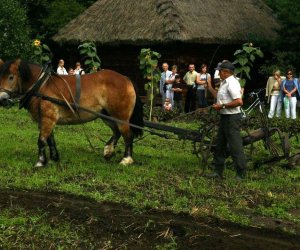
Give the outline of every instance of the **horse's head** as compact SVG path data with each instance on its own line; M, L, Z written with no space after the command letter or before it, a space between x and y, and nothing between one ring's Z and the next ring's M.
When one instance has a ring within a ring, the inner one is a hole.
M28 64L21 61L21 59L16 59L18 60L3 62L1 59L0 64L0 105L3 106L7 106L11 104L12 102L12 98L23 93L22 84L23 81L28 81L29 77L31 73Z

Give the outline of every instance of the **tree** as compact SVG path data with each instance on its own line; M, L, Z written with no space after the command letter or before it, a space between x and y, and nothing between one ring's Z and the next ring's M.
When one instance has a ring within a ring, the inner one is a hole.
M57 31L85 10L85 7L81 4L79 3L75 0L54 0L50 5L48 9L48 13L49 13L47 17L43 19L42 23L47 29L47 35L50 36L54 35Z
M286 68L291 66L299 72L300 70L300 28L299 30L300 22L300 1L288 0L264 0L273 10L276 14L278 18L281 23L281 27L278 32L279 36L277 40L271 45L270 50L272 53L272 59L266 62L264 66L262 71L269 74L272 73L272 69L279 68L285 70Z
M30 57L31 51L30 28L28 22L26 10L17 0L0 0L0 28L1 32L0 41L0 57L5 60L19 57L26 58Z
M79 14L86 8L92 4L97 0L64 0L60 1L54 0L21 0L22 3L27 6L28 12L29 23L31 27L34 37L45 38L47 39L57 32L59 28L67 24L71 19L75 17ZM52 18L56 18L55 20Z

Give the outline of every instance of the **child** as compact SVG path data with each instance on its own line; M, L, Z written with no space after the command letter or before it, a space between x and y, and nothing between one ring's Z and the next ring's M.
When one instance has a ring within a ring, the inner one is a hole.
M174 92L174 99L173 97L174 103L174 107L177 108L179 113L181 113L183 112L182 101L182 83L179 81L181 80L179 75L176 75L175 78L175 82L173 84L172 89Z
M167 111L171 111L172 109L172 104L170 102L170 98L166 98L165 101L164 106L164 110Z
M73 68L69 68L68 73L68 75L74 75L75 73L74 74L74 69Z

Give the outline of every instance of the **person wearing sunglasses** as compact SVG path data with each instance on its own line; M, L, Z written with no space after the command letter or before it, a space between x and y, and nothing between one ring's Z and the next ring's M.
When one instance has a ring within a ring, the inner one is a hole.
M299 83L298 79L293 77L293 71L289 68L286 73L286 79L282 81L281 90L282 97L284 105L285 114L286 118L296 119L296 113L297 97L297 93L299 96Z
M266 91L266 95L268 103L270 103L270 109L268 114L268 118L273 118L276 110L276 117L279 118L281 117L282 104L282 100L280 92L280 87L282 80L281 75L280 77L280 72L281 71L278 70L274 71L273 76L270 76L267 82Z

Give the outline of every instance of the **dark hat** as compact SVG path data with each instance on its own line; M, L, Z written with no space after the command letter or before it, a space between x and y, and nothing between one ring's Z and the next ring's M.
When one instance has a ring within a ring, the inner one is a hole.
M179 79L178 78L180 79L180 75L176 74L178 75L175 75L175 79Z
M234 71L235 67L234 66L231 62L227 61L224 62L219 65L218 66L217 68L218 70L227 69L231 71Z
M219 68L222 63L220 61L217 65L217 68L216 66L215 70L219 70Z

